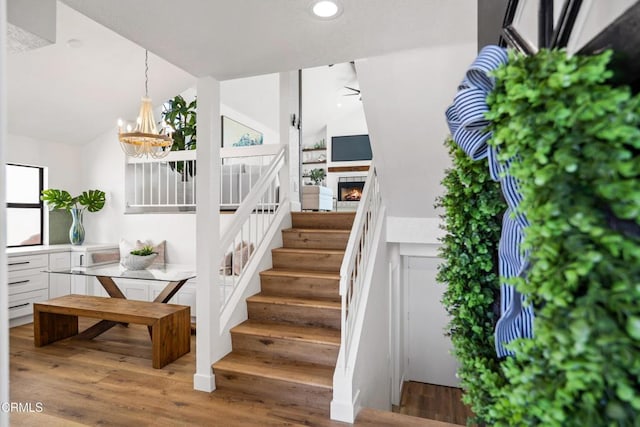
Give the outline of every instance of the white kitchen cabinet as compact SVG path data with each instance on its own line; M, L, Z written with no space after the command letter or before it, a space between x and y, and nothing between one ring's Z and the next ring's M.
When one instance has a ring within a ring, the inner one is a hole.
M115 279L118 286L123 292L127 299L139 300L144 301L149 301L149 284L145 281L139 281L127 279Z
M55 298L61 296L67 295L71 293L71 276L66 274L57 274L49 273L49 298ZM60 270L69 269L71 265L71 258L69 252L58 252L48 254L49 270Z
M177 294L168 301L172 304L186 305L190 306L190 314L193 319L196 315L196 281L193 279L189 279L184 285ZM159 295L166 285L166 283L155 283L148 285L150 290L149 300L152 301Z
M71 257L71 268L85 267L89 267L101 264L94 262L94 255L110 252L119 252L119 245L91 245L87 246L77 246L72 248ZM96 278L92 277L78 275L76 276L71 276L71 293L75 294L101 296L107 297L108 295L102 286Z
M47 273L43 272L48 268L48 254L37 254L35 255L20 255L8 257L8 282L9 304L9 318L11 327L33 322L33 303L49 299L48 280Z

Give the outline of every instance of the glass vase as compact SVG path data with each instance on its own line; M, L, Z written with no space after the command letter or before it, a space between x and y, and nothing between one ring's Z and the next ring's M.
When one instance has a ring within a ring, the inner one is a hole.
M80 245L84 242L85 236L85 231L83 225L83 209L73 208L71 210L72 219L72 223L71 227L69 231L69 237L71 245Z

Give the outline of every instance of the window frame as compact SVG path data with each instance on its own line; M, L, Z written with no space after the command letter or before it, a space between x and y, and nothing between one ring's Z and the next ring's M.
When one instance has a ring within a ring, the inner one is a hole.
M12 166L30 168L38 169L39 175L38 182L39 180L39 203L12 203L7 200L6 207L7 209L11 208L30 209L39 209L40 213L40 243L17 245L7 245L7 248L25 247L34 246L40 246L44 244L44 204L40 197L44 188L44 167L20 164L8 162L7 161L6 166Z

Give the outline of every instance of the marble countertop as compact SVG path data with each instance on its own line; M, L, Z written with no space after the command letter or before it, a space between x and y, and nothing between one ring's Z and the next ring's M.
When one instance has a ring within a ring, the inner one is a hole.
M79 252L114 249L118 249L120 246L116 243L86 243L82 245L61 244L55 245L46 245L30 246L11 248L7 248L6 251L7 256L41 254L46 253L69 252Z

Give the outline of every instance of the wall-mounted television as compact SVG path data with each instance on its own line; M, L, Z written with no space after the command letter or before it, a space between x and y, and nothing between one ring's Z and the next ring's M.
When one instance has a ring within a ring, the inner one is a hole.
M347 136L336 136L332 137L331 154L331 160L334 162L348 161L371 160L372 158L372 152L369 137L369 135L351 135Z

